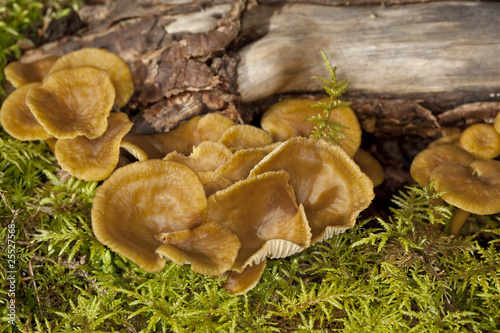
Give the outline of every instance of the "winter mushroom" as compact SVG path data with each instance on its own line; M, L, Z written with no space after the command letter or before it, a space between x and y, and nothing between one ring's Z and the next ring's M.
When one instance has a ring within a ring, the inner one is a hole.
M191 230L199 226L206 218L207 201L203 187L196 173L186 166L176 163L156 159L128 164L116 170L96 191L91 212L92 226L95 235L100 242L126 257L148 272L155 272L164 268L165 262L156 251L163 243L163 235L170 232L185 230Z
M193 271L202 274L212 276L218 276L226 272L232 267L240 249L241 244L237 236L213 221L206 219L199 226L192 229L183 230L164 233L160 236L164 244L159 246L156 250L156 253L180 265L190 264Z
M55 144L55 156L62 168L69 173L77 178L87 181L97 181L106 179L111 174L118 164L120 149L120 143L122 138L131 128L133 124L126 114L120 112L110 114L106 131L99 137L95 139L89 139L83 135L72 139L64 139L58 140Z
M285 99L271 106L263 115L261 121L261 127L265 130L269 132L275 141L284 141L295 136L301 136L308 137L313 129L315 125L311 122L305 120L311 117L315 116L322 112L320 109L310 106L316 103L329 102L330 98L323 98L317 101L302 99L293 98L289 99ZM358 149L361 143L361 136L362 132L361 127L354 111L350 107L334 110L331 114L330 120L335 121L344 126L344 134L348 137L339 139L342 148L352 157Z
M383 168L379 161L372 156L368 151L362 149L358 149L358 150L353 157L353 160L370 179L373 183L374 187L376 187L382 184L385 177Z
M26 97L26 103L35 117L48 133L58 139L70 139L82 135L94 139L102 135L107 127L107 120L115 99L115 90L106 71L91 67L80 67L80 68L61 70L48 76L42 84L29 90Z
M7 96L0 109L0 122L2 126L8 134L17 139L22 141L29 140L46 140L52 137L36 119L26 103L26 96L29 90L42 84L38 83L28 83L17 89Z
M192 153L187 156L176 151L169 153L162 160L177 162L185 165L197 172L208 171L214 171L229 160L233 154L225 145L217 142L208 141L204 141L194 148Z
M122 142L122 147L137 158L138 160L142 160L156 158L163 158L169 153L175 151L182 154L187 155L192 152L193 146L197 146L204 141L218 141L223 132L228 128L234 125L234 122L227 117L220 114L213 113L201 116L196 116L181 124L176 128L168 132L151 134L140 134L130 133L125 136Z
M229 272L227 279L223 285L224 289L225 289L234 295L239 295L243 294L252 289L257 285L266 267L267 260L265 259L260 262L260 263L252 265L247 266L242 272L238 272L234 271Z
M273 143L272 137L265 131L257 127L250 125L235 125L225 130L218 141L230 148L234 150L246 148L252 148L263 147Z
M462 165L454 163L446 163L434 168L430 175L436 191L443 192L442 199L449 204L457 207L450 223L450 234L457 236L466 220L471 213L481 215L486 215L495 214L500 212L500 161L492 160L477 160L467 165Z
M219 174L233 183L243 179L247 178L250 172L269 152L266 148L250 148L248 149L241 149L235 152L229 159L226 163L218 167L215 171L215 173Z
M479 124L475 124L468 127L463 131L460 137L460 146L465 150L477 158L486 159L491 159L500 155L500 134L495 129L493 125L483 123Z
M4 73L6 80L10 82L15 88L19 88L24 85L30 83L37 82L41 82L44 78L49 72L54 63L60 58L56 56L49 56L29 63L24 63L17 61L9 63L4 69Z
M204 171L200 172L196 172L205 189L206 195L208 197L216 192L231 186L234 183L227 179L223 176L213 171Z
M464 165L468 165L476 159L472 155L458 146L451 144L440 144L442 145L437 145L432 148L427 148L416 155L411 164L410 169L410 173L413 179L420 185L424 187L430 185L430 174L434 169L444 163L452 163Z
M225 189L216 192L208 198L207 216L238 236L242 244L232 269L239 272L251 265L258 264L267 257L274 258L282 258L301 251L310 245L311 232L302 206L297 204L292 188L288 183L289 176L284 170L273 172L269 172L240 181Z
M116 90L116 98L115 103L117 107L121 107L127 104L134 91L134 86L131 73L127 63L119 56L105 49L93 48L82 48L82 49L68 53L57 60L50 69L49 74L51 74L61 70L82 67L95 67L106 71L109 75L112 83Z
M250 173L250 177L258 175L269 171L284 170L290 174L290 183L294 190L298 203L303 205L312 231L312 243L330 238L336 233L342 232L352 227L355 223L356 218L361 211L368 207L374 197L373 184L341 147L331 145L325 141L300 137L294 137L283 143L264 158Z

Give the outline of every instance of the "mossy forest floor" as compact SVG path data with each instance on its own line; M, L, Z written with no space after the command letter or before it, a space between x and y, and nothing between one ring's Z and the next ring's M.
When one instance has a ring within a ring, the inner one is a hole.
M445 232L451 208L431 205L436 195L427 189L407 188L393 197L388 218L373 217L359 220L356 227L290 258L270 261L258 286L243 296L231 296L221 286L223 279L212 279L192 272L188 267L170 263L158 274L147 274L126 259L110 250L97 241L90 228L90 212L93 196L98 184L65 177L55 165L53 156L44 143L18 142L2 131L0 135L0 163L1 271L0 311L3 323L1 332L328 332L336 331L349 332L500 332L500 229L498 216L470 217L461 238L452 238ZM11 313L15 315L14 325L9 324Z
M458 239L448 236L447 227L452 211L452 207L432 205L437 195L429 189L416 187L404 188L393 194L382 214L373 209L362 215L354 228L286 259L270 260L259 284L245 295L233 296L221 288L224 278L212 279L192 272L189 267L170 263L159 273L149 274L96 240L91 228L90 211L97 183L77 180L60 171L51 152L43 142L19 142L0 129L0 276L2 284L0 291L1 332L280 332L500 332L500 216L471 216ZM1 48L0 60L12 59L16 49ZM20 9L16 17L41 20ZM26 6L37 1L17 1Z

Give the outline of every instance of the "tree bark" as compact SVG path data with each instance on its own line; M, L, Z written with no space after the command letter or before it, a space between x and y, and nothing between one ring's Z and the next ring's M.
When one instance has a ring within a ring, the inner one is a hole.
M125 110L135 122L133 131L143 133L167 131L190 117L207 112L221 112L245 122L256 122L266 107L281 97L299 94L315 95L321 93L315 76L328 77L318 50L324 50L332 64L338 67L338 77L351 83L346 99L351 100L364 130L377 136L407 135L436 136L445 126L462 126L477 121L490 121L500 110L500 38L497 33L500 22L500 2L444 2L398 1L406 4L385 6L371 0L343 1L297 1L286 3L271 0L259 1L181 1L171 6L155 0L120 0L107 5L83 7L78 13L86 26L75 34L26 52L21 61L28 62L50 54L61 55L83 47L99 47L108 49L122 56L132 69L137 92Z

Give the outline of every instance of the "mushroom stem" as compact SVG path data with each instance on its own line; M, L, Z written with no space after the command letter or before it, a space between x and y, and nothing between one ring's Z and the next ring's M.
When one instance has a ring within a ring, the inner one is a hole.
M457 209L454 213L450 222L450 226L449 231L450 235L457 236L458 236L462 227L467 219L470 215L471 213L459 208L457 208Z

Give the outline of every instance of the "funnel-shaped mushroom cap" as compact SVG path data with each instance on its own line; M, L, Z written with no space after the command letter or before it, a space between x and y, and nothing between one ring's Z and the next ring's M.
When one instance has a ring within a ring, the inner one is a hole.
M263 148L251 148L247 149L242 149L235 152L226 163L222 165L214 171L221 175L225 178L234 183L240 180L247 178L250 172L256 164L257 164L269 153L267 149Z
M314 127L313 123L305 120L322 113L322 110L311 106L316 103L329 103L330 98L323 98L317 101L305 99L290 98L292 99L285 99L271 106L264 114L261 120L261 127L265 130L269 132L275 141L284 141L295 136L301 136L308 137L311 133ZM361 143L361 136L362 132L361 127L354 111L349 107L335 110L331 113L330 120L335 121L346 127L343 133L348 137L339 139L342 148L352 157L358 149Z
M299 137L295 137L286 141L268 155L251 171L250 176L254 176L266 172L276 170L286 170L290 175L290 183L294 189L298 203L303 204L312 232L312 243L320 241L331 237L336 233L342 232L354 226L356 218L360 212L368 207L374 197L373 185L370 179L366 176L349 156L340 147L329 144L324 141Z
M201 225L191 230L184 230L171 232L162 234L161 238L165 244L158 247L156 252L162 256L167 258L180 265L191 264L191 269L196 273L212 276L218 276L224 273L232 267L239 251L241 244L237 236L211 220L207 219L201 223Z
M481 124L475 124L470 126L463 131L460 137L460 146L465 150L477 158L486 159L491 159L500 155L500 134L495 129L493 125L483 123Z
M230 148L236 149L249 148L254 148L263 147L270 144L274 142L272 138L266 131L251 125L234 125L226 130L222 135L218 141Z
M500 112L495 116L493 125L495 129L499 134L500 132Z
M186 165L197 172L208 171L214 171L221 165L225 164L229 160L233 153L224 145L218 142L204 141L194 148L192 153L188 156L182 154L175 151L166 155L163 159L167 161L171 161Z
M468 165L462 165L454 163L441 164L432 171L430 176L433 181L434 187L438 192L443 192L442 199L448 203L463 210L474 214L485 215L495 214L500 212L500 161L492 160L477 160Z
M123 138L121 146L133 155L140 160L149 159L159 159L164 158L169 152L176 151L186 155L191 153L194 145L194 136L198 123L202 117L200 116L196 116L183 123L175 129L168 132L151 134L141 134L129 133Z
M126 62L119 56L107 50L95 48L85 48L69 53L63 56L56 61L50 70L49 74L51 74L61 70L82 67L95 67L106 71L109 75L112 83L116 90L116 103L117 107L122 107L128 102L134 91L134 87L131 72Z
M156 252L157 248L163 244L161 235L170 232L196 228L206 218L207 201L203 187L195 172L183 165L177 163L158 160L148 160L148 161L132 163L118 169L97 189L91 213L93 231L98 240L112 249L128 258L147 272L153 272L161 270L164 266L164 261Z
M472 163L475 159L473 156L461 148L451 144L442 144L424 150L417 154L413 160L410 169L411 176L417 183L424 187L430 185L430 175L433 169L444 163L453 163L465 165Z
M448 144L453 145L460 146L460 137L462 133L461 129L455 128L446 128L442 130L443 133L442 137L439 138L431 142L427 147L428 148L433 148L439 145Z
M107 129L102 136L91 140L84 136L79 136L73 139L66 139L58 140L55 145L55 154L56 158L63 169L78 178L87 181L97 181L106 179L111 174L118 164L120 144L122 138L131 128L133 124L125 113L111 113L108 119L108 125Z
M102 136L107 127L107 119L110 113L115 97L115 91L108 75L105 71L90 67L83 67L74 69L62 70L47 76L43 84L30 90L27 95L26 102L35 117L46 130L57 139L70 139L82 135L92 139Z
M26 96L29 90L40 85L40 83L29 83L14 91L5 99L0 110L0 122L5 131L13 137L19 140L45 140L52 137L35 118L26 103Z
M196 127L196 137L195 141L192 145L197 145L204 141L218 141L225 131L229 128L235 125L234 121L228 117L221 114L215 113L209 113L201 117Z
M240 273L233 271L230 272L226 281L223 286L227 291L234 295L239 295L243 294L252 289L256 286L260 279L265 269L267 260L262 260L259 264L255 264L251 266L248 266Z
M288 182L288 174L282 170L277 172L271 172L240 181L225 189L217 192L208 198L208 205L207 216L238 236L241 242L241 247L233 269L239 272L249 265L260 263L265 257L276 258L285 257L301 251L310 245L310 230L302 207L297 205L293 191Z
M37 82L41 82L48 73L53 65L60 57L54 56L50 56L30 63L12 62L7 65L4 70L5 77L15 88L19 88L24 85L30 83Z
M197 174L204 187L207 197L208 197L216 192L231 186L234 183L232 182L221 175L216 173L213 171L204 171L202 172L197 172Z
M373 183L374 187L380 186L383 182L385 177L383 168L379 161L374 157L367 151L359 148L353 158L354 161L360 168L370 179Z

